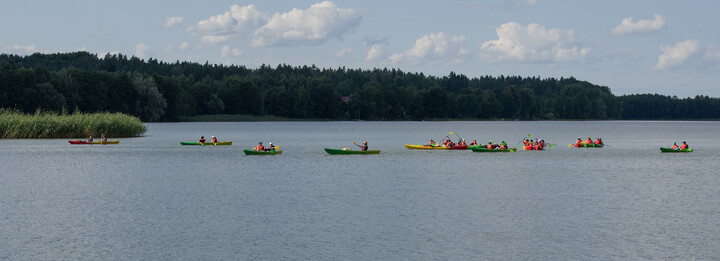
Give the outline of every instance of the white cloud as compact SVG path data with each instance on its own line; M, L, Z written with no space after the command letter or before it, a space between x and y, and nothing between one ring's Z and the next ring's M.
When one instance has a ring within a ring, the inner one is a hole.
M173 53L179 51L186 51L190 49L190 45L186 42L183 42L178 45L172 42L171 42L167 44L166 44L164 48L165 53Z
M222 47L221 54L222 57L235 57L243 55L241 50L236 48L232 48L228 45L226 45Z
M367 53L366 58L367 61L374 61L380 59L385 55L385 51L386 47L385 44L373 44Z
M558 29L547 29L543 26L538 24L530 24L526 27L514 22L508 22L495 29L499 39L483 42L481 46L481 58L496 62L557 62L580 61L589 53L590 48L580 46L572 30L565 31Z
M627 17L616 27L611 31L615 35L633 35L646 34L658 31L666 27L666 22L667 20L664 16L657 14L654 15L654 20L640 20L636 22L632 22L632 17Z
M102 36L106 36L108 33L109 29L106 27L101 28L98 32L93 33L92 36L100 37Z
M538 4L538 0L527 0L523 2L519 2L515 5L522 7L530 7L534 6Z
M150 55L151 47L143 43L140 43L136 45L135 52L135 56L142 59L148 58Z
M165 27L174 27L179 25L182 24L183 20L183 17L170 17L165 19Z
M232 5L231 10L219 15L213 16L206 20L199 21L197 25L188 28L187 31L200 36L203 42L208 43L220 43L225 42L235 37L244 37L250 34L255 30L265 24L267 20L267 16L256 9L255 5L250 5L241 7L237 5Z
M673 46L661 46L662 54L658 57L658 61L654 68L660 70L665 70L679 67L687 63L692 60L698 59L701 52L701 48L697 40L685 40L677 43Z
M25 46L19 45L14 45L12 46L8 46L0 48L0 52L4 53L22 55L27 55L32 54L38 52L43 52L42 50L38 50L36 46L34 45L29 45Z
M255 37L253 40L253 46L278 46L301 45L314 45L321 44L333 38L341 39L344 34L358 26L361 20L361 16L354 9L346 9L337 7L333 2L325 1L320 3L314 4L305 10L295 9L285 13L280 13L274 14L270 20L264 25L255 31Z
M441 32L439 33L432 33L416 40L415 45L411 48L403 53L390 55L389 59L392 63L405 62L409 62L414 63L426 59L453 59L466 54L470 51L465 47L466 39L464 35L447 37Z
M351 48L344 48L336 52L335 56L339 58L343 58L348 56L349 55L353 52L353 49Z

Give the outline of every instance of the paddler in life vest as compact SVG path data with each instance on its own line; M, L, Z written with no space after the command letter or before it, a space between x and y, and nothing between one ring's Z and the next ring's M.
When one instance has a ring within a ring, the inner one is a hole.
M362 151L366 151L368 150L368 146L366 140L365 142L364 140L363 145L354 144L359 147L360 147Z
M93 140L92 136L89 136L88 142L93 142Z
M680 149L679 148L678 146L674 141L674 143L671 148L671 149L676 150Z
M260 143L253 149L256 151L265 151L265 147L264 147L262 142L258 142Z
M603 145L603 142L601 138L597 138L595 141L595 144L598 145Z
M272 142L269 142L269 146L268 150L273 151L276 149Z
M500 145L500 148L501 150L508 149L507 144L505 141L502 141Z
M684 150L689 149L689 144L688 146L684 140L682 144L680 147L681 150Z
M431 139L429 144L427 146L433 147L437 145L435 141Z
M477 141L475 140L474 140L468 145L473 146L478 145Z
M594 143L589 135L588 137L585 141L584 143L588 145L590 145L594 144Z
M487 145L486 146L487 149L494 149L495 147L492 141L489 141Z
M544 149L545 145L546 145L543 139L540 139L539 143L538 141L538 147L540 150Z
M213 135L211 139L212 143L216 144L214 143L218 143L218 139L214 136Z
M198 142L198 143L203 144L207 141L205 140L204 136L201 136L201 137Z
M580 137L579 136L575 144L575 147L579 147L578 148L583 146L583 143Z

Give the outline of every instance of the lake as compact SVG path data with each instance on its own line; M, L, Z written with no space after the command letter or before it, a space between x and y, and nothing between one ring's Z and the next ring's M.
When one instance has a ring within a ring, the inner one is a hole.
M69 145L66 139L0 140L0 259L19 260L277 260L288 259L315 260L685 260L720 260L720 137L720 122L582 121L494 122L253 122L231 123L148 123L145 137L120 139L119 145ZM445 137L452 131L450 138L482 141L507 141L511 146L529 134L558 145L544 151L520 151L512 153L475 153L470 151L408 150L403 144L422 144ZM322 148L354 148L353 142L367 141L370 148L383 151L378 155L327 155ZM280 156L244 156L242 149L254 147L260 141L273 143L284 151ZM180 146L180 141L196 141L201 135L234 141L232 146ZM571 149L567 145L587 136L602 138L608 146L601 149ZM660 153L659 148L686 141L696 151L691 153Z

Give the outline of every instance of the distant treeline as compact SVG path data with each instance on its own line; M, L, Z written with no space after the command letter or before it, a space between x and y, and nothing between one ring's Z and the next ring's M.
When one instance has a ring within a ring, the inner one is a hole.
M47 111L78 110L82 112L119 112L137 116L146 121L175 121L178 117L211 114L271 115L299 119L355 120L512 119L528 120L548 119L720 119L720 99L703 96L682 99L654 94L641 94L616 97L609 88L573 78L548 78L509 76L471 78L451 72L448 76L438 77L392 69L323 69L312 66L295 67L283 64L275 67L264 65L256 69L249 69L243 66L230 66L184 62L167 63L153 59L146 60L122 55L107 55L101 58L86 52L52 54L35 54L28 56L0 54L0 107L9 108L31 113L40 108Z

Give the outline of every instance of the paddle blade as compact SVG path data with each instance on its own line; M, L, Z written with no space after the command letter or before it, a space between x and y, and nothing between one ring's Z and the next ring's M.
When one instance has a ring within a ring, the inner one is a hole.
M572 147L573 144L569 144L568 147Z
M533 138L534 138L533 135L529 134L528 133L528 137Z
M452 135L453 134L452 130L451 133L450 131L448 135Z

